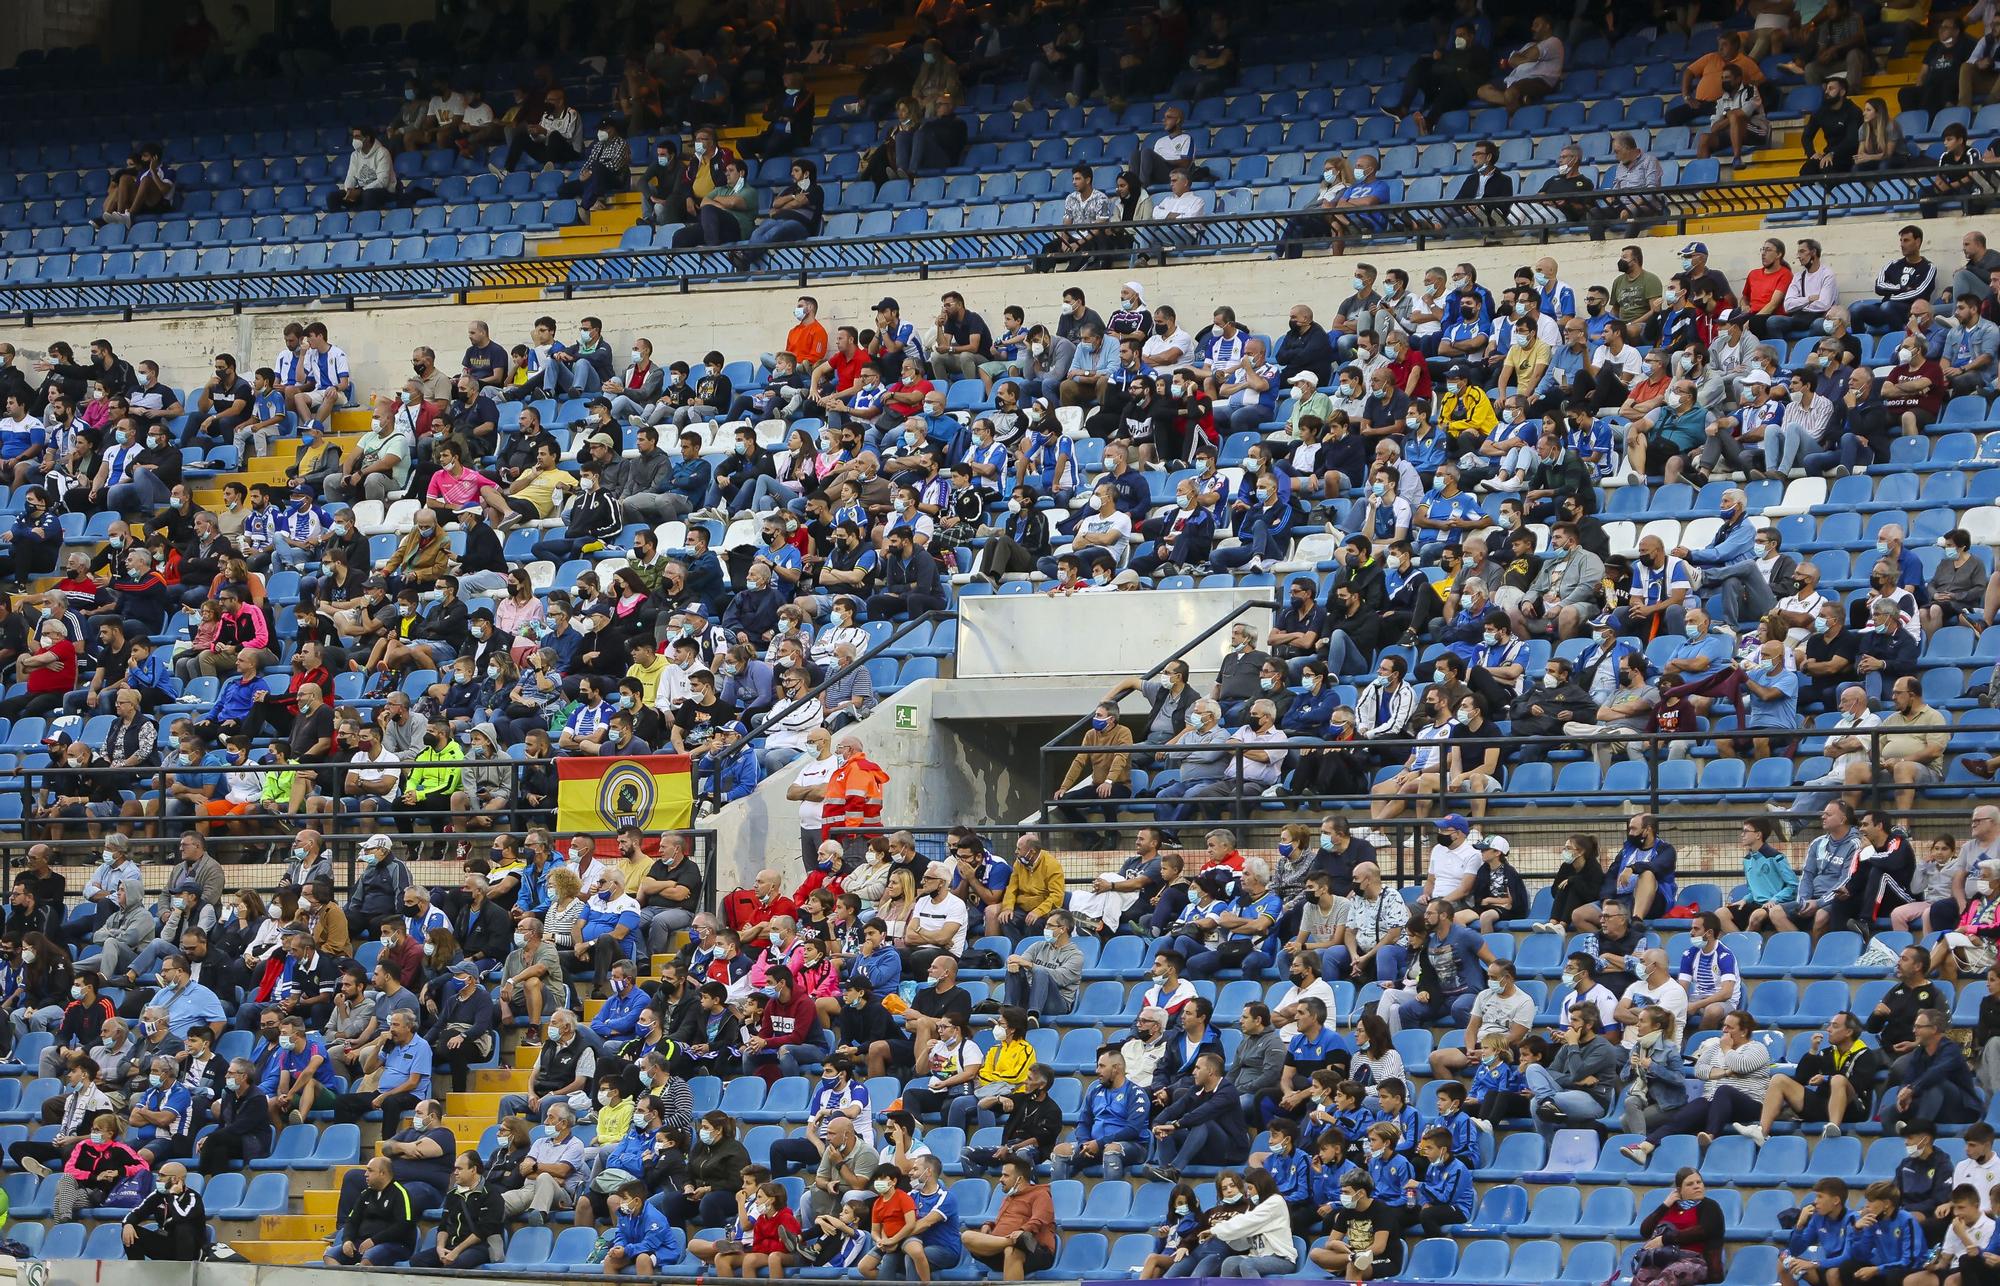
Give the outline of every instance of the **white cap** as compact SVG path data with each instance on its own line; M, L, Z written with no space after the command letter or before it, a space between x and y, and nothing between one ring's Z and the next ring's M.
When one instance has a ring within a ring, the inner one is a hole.
M1479 842L1478 847L1484 850L1497 851L1504 856L1511 853L1511 845L1505 837L1497 836L1483 837Z
M393 848L393 842L387 834L378 833L371 836L360 845L362 850L380 849L389 850Z
M1316 389L1320 383L1315 373L1309 370L1303 370L1293 376L1288 383L1293 384L1304 383L1311 387Z

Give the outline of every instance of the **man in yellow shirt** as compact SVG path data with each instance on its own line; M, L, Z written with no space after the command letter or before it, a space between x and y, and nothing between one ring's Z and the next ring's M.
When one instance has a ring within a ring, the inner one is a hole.
M1015 939L1042 931L1042 924L1048 915L1062 906L1066 890L1064 871L1058 859L1043 850L1040 835L1028 831L1019 836L1016 843L1016 859L1000 900L986 908L987 931L989 935L1003 933Z
M1528 394L1538 385L1551 360L1552 352L1550 345L1537 334L1532 322L1515 324L1513 338L1502 361L1497 386L1499 396L1504 400L1510 386Z
M511 530L526 521L534 521L553 516L558 506L558 493L578 490L578 479L561 469L555 448L545 443L538 447L535 465L527 470L508 488L507 501L512 514L501 523L502 529Z
M635 680L641 684L643 692L643 704L650 706L656 703L659 682L669 663L665 655L657 651L650 638L642 637L632 640L631 649L632 662L626 672L626 677Z

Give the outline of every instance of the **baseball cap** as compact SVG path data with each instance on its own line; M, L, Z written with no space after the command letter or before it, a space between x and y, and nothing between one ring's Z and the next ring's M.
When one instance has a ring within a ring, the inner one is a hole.
M738 736L746 735L747 731L746 725L741 720L733 720L722 726L721 730Z
M449 972L457 977L464 978L470 977L475 978L479 976L478 966L469 960L460 960L449 967Z
M380 833L369 836L360 846L362 850L385 849L393 849L393 843L388 835Z
M1297 372L1287 383L1291 384L1303 383L1313 388L1318 388L1319 380L1316 374L1309 370Z
M1705 243L1700 241L1691 241L1682 247L1679 253L1684 256L1709 253Z
M894 297L883 297L874 307L874 311L878 312L888 309L900 310L900 305Z
M1601 613L1588 622L1593 629L1615 628L1616 623L1614 616L1611 612L1607 611Z
M618 450L620 446L619 442L608 433L601 432L590 435L589 444L612 450Z
M1478 847L1484 850L1492 850L1507 856L1511 851L1511 845L1506 838L1498 836L1488 836L1481 840Z
M1436 823L1436 829L1440 831L1452 830L1462 833L1469 833L1470 829L1468 822L1463 816L1455 813L1442 816Z
M1744 320L1739 310L1732 308L1725 308L1718 313L1715 320L1717 324L1723 324L1731 322L1740 322Z
M386 590L389 584L385 577L377 575L368 578L364 583L364 588Z
M1773 382L1771 376L1761 369L1753 368L1738 378L1745 386L1769 386Z

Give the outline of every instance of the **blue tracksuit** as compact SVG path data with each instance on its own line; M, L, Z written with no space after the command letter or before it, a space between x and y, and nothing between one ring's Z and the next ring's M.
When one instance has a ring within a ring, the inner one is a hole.
M1470 1116L1461 1110L1430 1118L1425 1124L1425 1128L1442 1128L1450 1134L1452 1156L1470 1166L1477 1166L1481 1163L1482 1149L1482 1134Z
M1371 1195L1374 1200L1400 1208L1407 1203L1406 1185L1414 1178L1414 1170L1409 1161L1399 1154L1392 1152L1386 1159L1370 1154L1366 1167L1371 1181Z
M1264 1165L1276 1184L1278 1194L1289 1203L1303 1203L1312 1199L1312 1179L1311 1162L1306 1154L1295 1146L1287 1152L1271 1151Z
M1445 1161L1430 1164L1420 1182L1419 1197L1421 1205L1445 1205L1456 1209L1469 1219L1476 1204L1476 1195L1470 1170L1458 1160L1449 1157Z

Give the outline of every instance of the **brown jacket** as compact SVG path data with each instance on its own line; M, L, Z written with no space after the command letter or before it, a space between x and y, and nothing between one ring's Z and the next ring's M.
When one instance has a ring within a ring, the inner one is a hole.
M1022 1229L1030 1231L1043 1249L1053 1253L1056 1245L1056 1232L1050 1188L1043 1184L1032 1184L1004 1198L991 1229L993 1236L1008 1237Z
M448 573L451 555L448 538L440 526L430 542L420 540L419 528L413 525L402 537L388 562L390 570L401 570L407 579L423 582L431 582Z
M1130 781L1130 755L1123 753L1082 751L1075 755L1058 792L1069 791L1087 772L1095 783L1111 782L1123 784ZM1133 744L1132 733L1121 723L1115 723L1103 732L1092 727L1083 734L1082 743L1086 746L1104 746L1127 747Z

